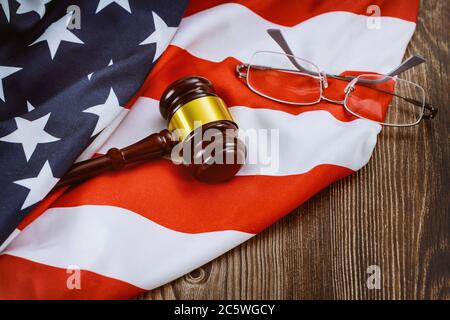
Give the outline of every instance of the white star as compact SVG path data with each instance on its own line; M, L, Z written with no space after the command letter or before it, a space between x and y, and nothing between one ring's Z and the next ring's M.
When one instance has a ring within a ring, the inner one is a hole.
M95 135L101 131L115 119L116 117L123 109L119 104L119 102L113 89L111 88L109 95L105 103L91 107L83 111L84 112L93 114L98 115L99 119L98 120L95 128L91 136Z
M77 36L67 29L67 27L72 18L73 12L69 12L63 17L57 21L51 24L39 38L30 45L31 46L39 42L43 41L47 41L48 46L51 54L51 58L53 59L58 49L61 42L64 41L75 43L84 44Z
M176 32L177 28L173 27L168 27L166 23L154 12L152 12L154 23L155 29L153 33L142 42L139 44L142 45L156 43L156 51L153 59L153 63L161 55L168 45Z
M46 10L45 4L49 3L52 0L16 0L20 5L17 10L16 13L18 14L22 14L34 11L35 12L39 15L41 19L44 15Z
M12 74L22 69L22 68L15 67L1 66L0 67L0 99L5 102L5 98L3 89L3 85L2 80Z
M28 101L25 102L27 102L27 106L28 112L30 112L34 110L35 109L33 105Z
M0 5L1 5L8 22L10 21L10 13L8 0L0 0Z
M128 0L100 0L95 13L97 14L100 11L112 3L116 3L117 4L130 13L131 13L130 5Z
M12 143L21 143L27 160L28 162L36 148L39 143L47 143L56 141L61 140L47 133L44 129L50 117L50 112L48 114L38 119L31 121L18 117L15 118L17 129L11 133L5 136L0 137L0 141Z
M58 181L59 179L54 177L50 166L47 160L37 176L33 178L29 178L15 181L13 183L24 187L30 190L20 210L22 210L42 200Z

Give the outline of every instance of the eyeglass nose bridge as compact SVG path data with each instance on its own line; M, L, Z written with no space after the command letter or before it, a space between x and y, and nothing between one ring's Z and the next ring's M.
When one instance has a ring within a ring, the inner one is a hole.
M239 78L245 78L247 77L248 69L249 65L243 63L236 66L236 72Z
M350 92L355 90L355 86L357 82L359 79L359 77L354 78L349 84L348 84L344 90L345 95L346 94L350 93Z
M320 70L319 74L321 78L323 85L323 86L325 89L328 88L329 84L328 85L328 80L325 72L321 71Z

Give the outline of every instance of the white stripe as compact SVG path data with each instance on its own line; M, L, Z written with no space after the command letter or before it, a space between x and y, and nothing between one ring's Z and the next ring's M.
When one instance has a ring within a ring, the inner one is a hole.
M20 233L3 253L23 258L47 265L63 268L67 268L72 265L106 276L124 281L147 290L160 286L206 263L250 238L253 234L235 231L224 231L195 234L182 233L168 229L126 209L108 206L82 206L70 208L53 208L48 210Z
M357 120L349 122L342 122L338 120L327 111L313 111L295 115L276 110L252 108L239 106L229 108L241 130L249 137L254 133L260 134L262 138L256 140L246 139L247 149L249 156L248 161L257 160L257 163L253 162L244 166L238 175L274 175L279 176L305 173L320 164L331 164L346 167L355 171L364 166L369 160L382 126L366 120ZM99 153L106 153L109 148L116 147L122 148L164 128L166 124L159 114L158 101L150 98L140 97L120 126L100 149ZM266 148L266 142L270 147L271 140L277 133L269 130L278 130L279 151L276 147L277 139L271 146L275 148Z
M338 120L327 111L313 111L295 115L272 109L255 109L244 107L234 107L230 109L235 120L244 131L251 129L267 129L267 135L264 130L257 132L262 136L255 141L247 139L246 143L249 158L253 156L255 161L248 159L250 163L244 166L238 175L256 175L260 174L281 176L305 173L317 166L323 164L329 164L341 166L357 171L368 162L376 143L378 134L382 127L374 122L359 119L351 122L342 122ZM254 133L250 130L250 136Z
M1 245L0 248L0 253L6 249L6 248L18 234L20 234L21 231L19 229L15 229Z
M217 6L182 19L179 29L172 41L172 45L185 49L194 56L216 62L221 61L228 57L233 57L244 62L249 62L251 55L256 51L282 51L265 31L270 28L277 28L282 30L295 55L313 62L323 70L330 73L340 73L346 70L369 71L385 73L390 71L401 62L402 57L415 28L415 23L396 18L386 17L380 17L380 29L372 29L368 28L368 17L347 12L332 12L319 15L292 27L281 26L268 21L256 14L246 7L239 4L230 3Z

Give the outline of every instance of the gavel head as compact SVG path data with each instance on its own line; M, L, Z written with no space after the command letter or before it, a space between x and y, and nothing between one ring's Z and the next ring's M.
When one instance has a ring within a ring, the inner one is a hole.
M225 181L235 176L242 166L245 159L245 144L238 138L238 128L223 100L217 95L211 82L203 77L192 76L178 80L170 85L163 94L160 100L160 113L168 122L168 128L174 137L180 141L181 151L181 156L195 178L201 181L212 183Z

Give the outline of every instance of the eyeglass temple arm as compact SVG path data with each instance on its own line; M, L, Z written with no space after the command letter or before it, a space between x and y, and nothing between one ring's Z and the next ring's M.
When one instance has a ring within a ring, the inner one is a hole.
M287 56L290 61L299 71L304 72L312 73L317 75L317 73L306 69L301 66L296 60L292 51L287 42L282 34L280 29L267 29L267 32L272 38L288 56ZM392 77L399 75L404 72L412 68L425 62L425 59L417 55L413 55L401 64L386 75ZM355 76L338 76L346 79L351 80L355 78ZM326 76L332 77L336 77L337 75L326 74ZM383 78L379 80L376 80L382 82Z
M290 61L299 71L304 72L310 73L312 72L302 67L296 60L293 53L281 32L281 30L277 29L267 29L267 32L272 38L288 56L287 56Z
M401 63L400 65L386 75L393 77L399 75L404 72L412 68L425 62L427 61L423 58L417 55L413 55Z

